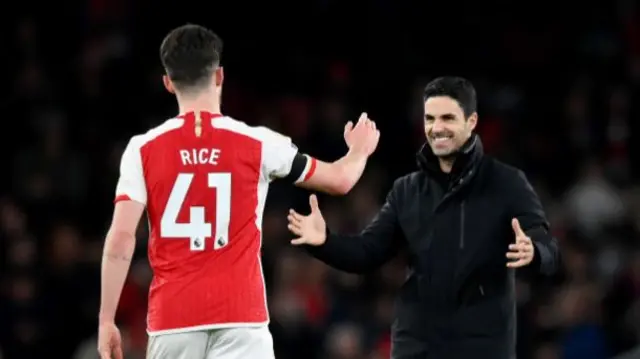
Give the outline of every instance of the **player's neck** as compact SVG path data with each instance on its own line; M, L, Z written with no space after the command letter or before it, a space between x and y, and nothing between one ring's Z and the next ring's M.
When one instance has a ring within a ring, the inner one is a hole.
M207 92L198 93L197 95L183 96L177 96L180 114L185 114L191 112L208 112L214 114L221 114L221 108L218 94Z

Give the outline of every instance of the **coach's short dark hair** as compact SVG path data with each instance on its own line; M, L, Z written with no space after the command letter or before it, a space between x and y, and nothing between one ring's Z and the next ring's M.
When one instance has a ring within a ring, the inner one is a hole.
M427 101L431 97L444 96L449 97L457 101L464 113L465 117L469 117L473 113L477 111L477 98L476 91L473 85L469 80L459 77L440 77L433 80L426 85L423 95L423 101Z
M220 64L223 43L219 36L207 28L193 24L187 24L172 30L164 39L160 48L160 54L161 60L167 74L178 90L188 90L206 86L213 73Z

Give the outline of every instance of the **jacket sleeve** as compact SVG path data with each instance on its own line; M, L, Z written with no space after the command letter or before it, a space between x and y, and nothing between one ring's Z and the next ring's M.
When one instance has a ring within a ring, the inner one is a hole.
M522 171L519 171L516 179L511 208L511 217L518 219L522 228L531 239L534 245L534 259L529 267L533 270L545 275L553 275L558 269L560 261L560 252L558 246L557 239L553 237L549 231L550 227L539 198L535 191Z
M398 220L395 194L398 182L396 181L384 204L375 217L358 235L346 235L327 232L326 242L320 246L306 246L307 251L316 258L337 269L353 273L365 273L375 270L396 255L404 242Z

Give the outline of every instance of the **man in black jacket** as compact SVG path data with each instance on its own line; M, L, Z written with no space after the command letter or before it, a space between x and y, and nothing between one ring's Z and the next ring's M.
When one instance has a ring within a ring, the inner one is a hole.
M437 78L426 86L424 94L424 125L427 141L418 154L419 170L396 180L382 208L369 225L358 235L340 235L328 231L314 195L310 197L311 213L306 217L291 210L289 217L289 229L299 237L291 242L295 245L304 245L313 256L338 269L354 273L367 273L378 268L404 248L409 255L409 274L399 294L392 331L392 359L460 359L464 358L515 359L516 309L514 268L550 275L557 270L559 259L557 242L549 232L549 226L538 197L522 172L495 159L484 155L480 139L473 131L478 121L475 90L469 81L459 78Z

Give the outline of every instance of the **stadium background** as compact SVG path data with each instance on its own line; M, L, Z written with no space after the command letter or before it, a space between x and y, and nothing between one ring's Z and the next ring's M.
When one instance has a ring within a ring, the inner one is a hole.
M292 136L300 148L329 161L344 153L342 125L366 109L382 131L381 143L363 180L347 198L320 198L332 229L356 231L375 213L394 178L415 169L413 154L423 141L421 88L432 77L448 74L466 76L476 84L480 100L480 130L487 152L524 169L537 187L561 243L565 261L562 273L551 280L518 283L519 313L519 359L606 359L637 348L640 337L640 192L637 186L640 164L638 112L640 108L640 21L633 1L556 3L522 2L474 5L382 0L353 2L331 1L242 3L185 1L164 6L150 1L104 0L49 2L24 0L3 18L4 95L0 104L5 123L0 138L4 175L0 177L0 352L3 358L94 358L102 240L110 218L119 157L128 138L174 115L177 106L161 86L158 46L166 31L189 20L212 27L227 42L223 59L226 71L223 112L253 124L266 125ZM405 276L401 260L390 263L377 273L362 277L336 272L289 246L284 214L290 205L306 211L306 192L275 183L270 194L264 219L264 253L277 358L375 359L388 357L388 338L393 296ZM143 358L146 289L150 279L142 225L137 253L123 294L118 319L127 341L127 358Z

